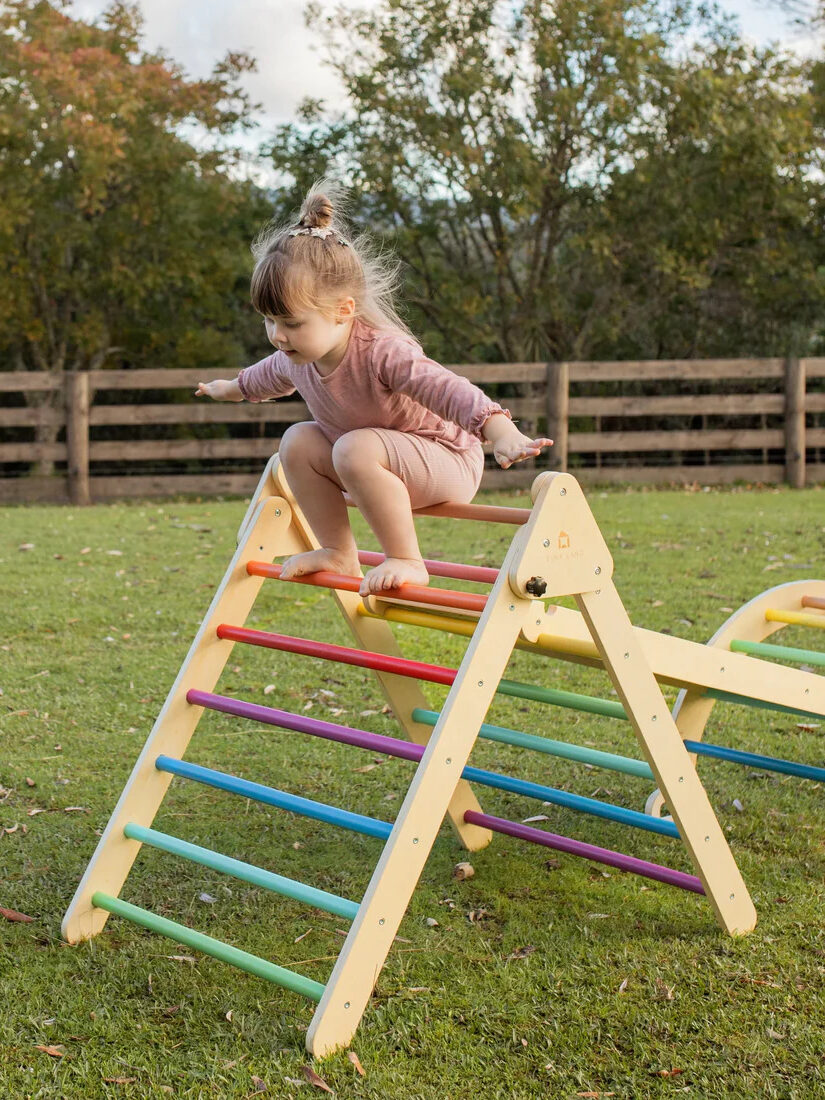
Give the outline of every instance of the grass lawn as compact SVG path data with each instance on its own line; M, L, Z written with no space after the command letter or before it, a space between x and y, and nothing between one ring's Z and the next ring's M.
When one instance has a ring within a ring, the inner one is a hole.
M352 1048L312 1065L336 1096L396 1100L476 1100L587 1097L825 1098L825 826L821 785L703 759L699 770L757 907L756 932L737 941L724 936L702 897L502 837L470 857L476 875L459 883L451 874L465 854L443 826ZM1 1098L310 1097L324 1092L308 1079L304 1035L314 1006L302 998L113 917L99 938L75 948L61 942L59 923L233 551L244 500L191 501L75 507L25 507L0 509L0 559L5 597L0 697L0 906L34 918L26 923L0 917L0 1094ZM744 602L776 583L824 574L825 490L627 491L590 491L589 500L615 559L615 582L634 623L703 642ZM342 944L343 921L144 847L122 893L124 898L324 982ZM380 842L176 779L158 817L157 828L358 900L380 855ZM206 713L186 755L194 761L391 821L413 773L410 763ZM369 672L237 645L217 691L382 733L398 733ZM684 851L673 840L483 788L484 810L517 820L544 814L542 827L690 871ZM471 762L641 810L652 785L643 780L479 741ZM708 740L823 765L825 725L767 711L716 704ZM498 697L488 721L627 754L636 752L630 728L614 720ZM249 625L350 645L328 592L270 582L255 608ZM513 533L511 528L429 519L420 524L426 556L497 565ZM592 694L611 694L603 673L517 652L507 676ZM445 634L395 627L406 656L445 665L459 662L464 642ZM777 640L809 648L823 645L800 628L789 628ZM527 497L495 494L484 501L524 506ZM446 689L425 687L432 705L440 706Z

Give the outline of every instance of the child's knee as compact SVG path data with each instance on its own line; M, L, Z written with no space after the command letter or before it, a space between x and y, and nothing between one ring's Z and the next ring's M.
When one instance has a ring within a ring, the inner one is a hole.
M303 462L312 454L317 454L319 446L325 443L328 448L329 443L315 422L300 422L292 425L286 430L280 441L278 451L282 462L286 464L293 460Z
M374 471L380 467L386 468L386 450L379 436L369 429L356 429L341 436L334 444L332 450L332 460L336 473L343 479Z

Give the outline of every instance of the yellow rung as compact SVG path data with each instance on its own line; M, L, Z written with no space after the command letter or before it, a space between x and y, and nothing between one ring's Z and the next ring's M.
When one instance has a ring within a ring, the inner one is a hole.
M785 611L781 611L773 609L767 609L765 613L765 617L767 621L781 622L789 624L809 626L816 627L821 629L825 628L825 615L820 615L801 612Z

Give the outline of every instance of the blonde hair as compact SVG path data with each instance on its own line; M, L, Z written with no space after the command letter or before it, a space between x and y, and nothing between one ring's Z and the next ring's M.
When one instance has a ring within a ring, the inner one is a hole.
M267 318L293 316L307 310L317 310L331 317L343 298L352 297L355 303L355 316L373 328L393 328L412 335L395 310L394 298L400 282L400 263L391 255L379 249L363 233L350 238L345 215L345 192L340 185L328 179L320 179L307 193L296 220L292 223L266 226L251 246L256 262L251 281L251 300L256 311Z

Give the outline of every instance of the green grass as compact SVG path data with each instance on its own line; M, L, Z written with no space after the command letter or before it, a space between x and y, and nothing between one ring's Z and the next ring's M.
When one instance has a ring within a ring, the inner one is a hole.
M579 1095L808 1098L825 1095L825 931L825 829L821 786L704 760L699 769L758 909L756 932L734 941L720 932L705 899L501 837L471 858L476 876L456 883L452 866L465 856L446 826L440 834L352 1047L367 1074L362 1078L343 1051L313 1066L339 1097L416 1100L565 1098ZM189 952L114 917L94 941L73 948L60 941L61 918L230 558L244 501L2 509L0 552L5 605L0 667L2 751L0 758L0 905L35 918L28 924L0 919L0 1097L25 1098L322 1096L303 1076L311 1002L205 957L181 961ZM634 623L704 642L743 603L774 583L822 575L825 490L591 491L588 497L615 560L615 582ZM340 949L345 922L144 848L122 892L124 898L324 982ZM380 854L380 843L191 784L175 781L156 827L357 900ZM212 714L203 717L188 758L391 821L413 772L410 764ZM368 672L237 646L217 690L391 735L397 731ZM479 791L484 810L517 819L546 813L546 828L688 870L688 861L676 842L487 789ZM650 788L646 782L479 741L471 761L641 809ZM805 731L792 716L717 704L707 739L822 765L824 727ZM326 591L266 584L249 624L348 645L349 638ZM620 752L635 752L627 724L499 697L488 720ZM427 556L499 564L512 530L428 519L421 524ZM516 653L507 676L595 694L612 691L603 673ZM448 635L397 627L405 654L427 662L458 663L464 643ZM809 632L788 629L780 640L816 649ZM523 505L526 498L498 495L488 500ZM445 690L425 689L435 707Z

